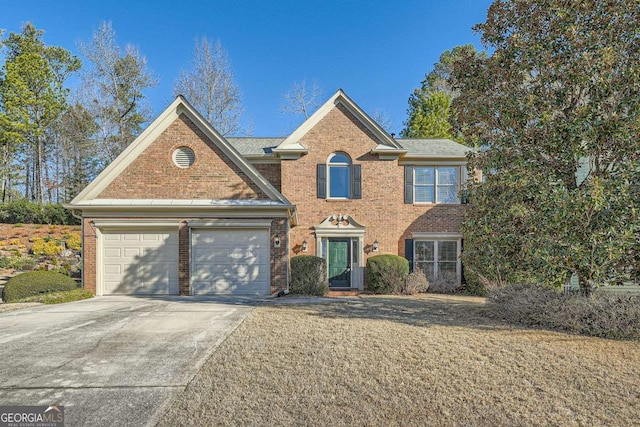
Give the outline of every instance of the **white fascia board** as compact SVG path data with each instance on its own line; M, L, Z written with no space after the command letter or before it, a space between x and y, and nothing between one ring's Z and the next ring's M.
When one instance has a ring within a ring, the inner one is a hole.
M200 220L188 221L187 223L190 228L271 228L271 221L261 220L254 220L250 219L244 220L237 220L233 221L224 219L214 220Z
M381 144L378 144L375 148L371 150L371 154L376 154L380 160L396 160L402 155L406 154L408 151L405 149L400 149Z
M290 135L273 151L286 151L291 147L300 146L299 140L335 107L340 104L347 108L366 128L379 138L383 145L402 150L403 149L396 141L352 100L346 94L342 89L338 89L338 91L328 100Z
M192 218L280 218L290 219L290 215L285 211L267 211L263 210L257 211L235 210L219 211L199 211L195 210L189 211L152 211L130 210L122 211L96 210L85 212L85 218L90 218L94 217L118 219L123 217L130 218L156 218L160 219L165 218L177 219Z
M116 228L120 229L125 228L133 228L137 229L144 228L178 228L181 222L180 220L155 220L151 219L137 220L115 220L101 219L92 221L93 225L99 228Z

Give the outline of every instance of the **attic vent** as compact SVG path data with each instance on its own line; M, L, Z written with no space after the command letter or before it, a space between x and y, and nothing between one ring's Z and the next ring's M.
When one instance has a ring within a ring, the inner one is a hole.
M187 147L179 147L174 151L173 156L173 160L176 165L181 168L188 168L194 163L195 159L195 154L191 148Z

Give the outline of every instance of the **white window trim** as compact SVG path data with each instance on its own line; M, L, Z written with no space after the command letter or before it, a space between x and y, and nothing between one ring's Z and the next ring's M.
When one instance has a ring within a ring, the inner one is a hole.
M333 153L327 158L326 165L327 172L326 173L326 189L327 199L334 200L348 200L352 199L352 185L351 168L353 163L350 156L346 153L338 151ZM339 197L331 196L331 167L347 167L347 175L348 181L347 185L348 197ZM330 163L331 159L337 155L344 155L350 159L349 163L342 162L336 163Z
M457 235L435 234L431 236L421 233L419 237L414 234L413 251L414 270L417 262L434 262L434 277L437 278L439 274L439 264L438 260L439 242L448 241L456 241L457 245L456 272L458 282L460 285L462 278L462 268L461 261L462 243L461 236ZM434 261L420 261L416 259L416 242L430 241L434 243Z
M440 165L415 165L412 170L413 176L412 183L413 198L414 204L421 205L450 204L461 204L460 196L461 186L463 176L464 168L460 166L456 165L438 164ZM444 203L442 202L438 202L438 168L455 168L457 171L457 186L456 192L458 200L455 202ZM416 185L416 168L434 168L434 185ZM416 186L425 187L433 187L434 191L434 202L421 201L417 201L416 196Z

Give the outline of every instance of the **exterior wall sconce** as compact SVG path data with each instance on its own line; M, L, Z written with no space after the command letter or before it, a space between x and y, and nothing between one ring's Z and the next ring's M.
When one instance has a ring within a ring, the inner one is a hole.
M301 248L302 252L307 252L308 250L308 243L306 239L304 240L303 240Z
M276 234L274 237L274 248L280 248L281 244L280 236Z
M372 247L372 251L374 252L378 252L379 248L379 243L376 239L373 243Z

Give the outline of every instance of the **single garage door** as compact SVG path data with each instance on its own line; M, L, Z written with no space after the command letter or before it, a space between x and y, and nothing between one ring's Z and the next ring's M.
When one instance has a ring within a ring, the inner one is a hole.
M268 229L230 229L215 228L211 229L192 229L192 294L257 294L266 295L270 293L270 241Z
M151 294L155 295L178 294L178 240L177 231L164 231L160 230L140 232L139 230L133 231L114 231L103 231L103 272L104 294Z

